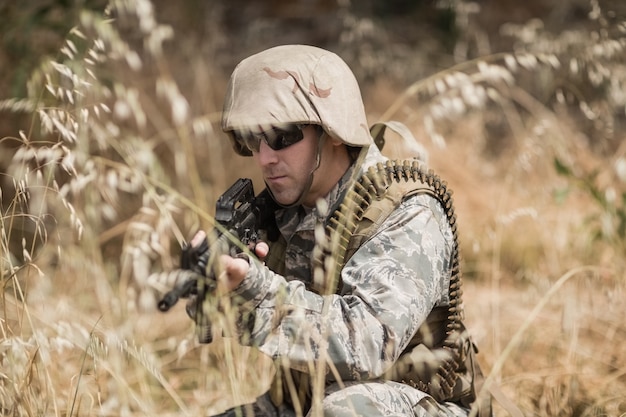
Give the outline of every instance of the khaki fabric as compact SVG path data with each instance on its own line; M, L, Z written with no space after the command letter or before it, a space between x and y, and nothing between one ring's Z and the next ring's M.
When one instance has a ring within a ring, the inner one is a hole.
M359 86L352 72L345 62L336 54L316 47L303 45L285 45L272 48L246 58L233 71L227 89L222 118L222 127L225 132L238 131L261 131L273 126L289 123L318 124L330 135L351 146L364 147L373 143L369 130ZM236 152L243 155L250 155L239 148L235 147Z

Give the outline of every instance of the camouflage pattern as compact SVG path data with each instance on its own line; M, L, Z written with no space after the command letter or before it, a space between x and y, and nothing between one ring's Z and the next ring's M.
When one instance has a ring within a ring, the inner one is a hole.
M352 181L370 166L385 159L373 143L357 81L348 66L335 54L315 47L299 45L286 45L269 49L243 60L233 72L227 90L222 120L223 131L263 131L269 127L286 123L320 124L326 133L347 145L367 150L367 158L354 164L316 208L298 206L278 209L275 215L281 238L271 245L267 265L250 258L250 268L243 282L231 295L238 308L237 331L242 344L252 345L276 360L278 375L269 400L269 394L261 397L255 404L228 413L250 410L258 415L293 416L296 410L308 415L359 416L387 415L402 416L466 416L469 411L451 403L437 403L430 395L407 384L385 380L385 374L398 359L433 309L448 306L454 238L444 211L435 197L420 193L405 199L382 223L380 228L357 249L341 270L339 290L324 288L325 279L318 280L314 268L315 235L323 232L326 219L341 202ZM233 141L234 150L245 157L252 154Z
M377 233L354 253L341 272L341 292L324 296L312 283L312 252L315 245L315 226L323 222L326 216L317 210L300 207L281 209L277 212L277 223L286 242L283 274L279 275L257 261L252 261L248 275L232 296L242 298L247 311L255 311L241 330L242 342L256 346L283 366L311 377L309 384L314 385L316 377L310 366L321 369L325 393L323 404L325 415L405 415L409 416L444 415L464 416L469 412L453 404L437 404L429 395L405 384L380 380L384 373L398 358L433 308L448 305L449 266L453 237L441 206L432 196L416 195L406 200L386 219ZM327 207L335 207L348 184L349 170L327 197ZM361 169L384 158L375 147L370 147L367 162Z
M328 134L351 146L364 147L372 143L359 86L351 70L341 58L332 52L311 46L299 45L282 45L261 52L245 59L236 67L232 74L228 85L223 109L222 128L225 132L252 130L264 130L275 124L296 123L321 125ZM234 149L239 155L251 156L250 152L239 147L233 142Z
M320 412L323 416L348 417L380 416L447 417L468 416L468 411L453 403L439 404L430 397L422 396L420 392L406 385L397 382L387 381L355 382L353 381L340 385L336 383L328 386L325 391L325 395ZM218 416L220 417L296 417L295 410L282 406L275 406L269 395L265 394L257 399L256 403L243 405L230 409ZM315 415L315 411L310 411L307 416Z

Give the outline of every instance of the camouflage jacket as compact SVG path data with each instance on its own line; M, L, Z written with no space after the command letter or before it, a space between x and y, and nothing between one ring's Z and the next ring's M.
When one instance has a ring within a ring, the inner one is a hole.
M434 307L447 305L453 237L444 213L438 201L430 195L419 194L406 199L384 221L378 231L357 249L341 271L339 291L330 295L322 295L312 280L312 254L315 243L315 226L327 219L316 210L299 207L277 210L276 219L285 246L278 261L267 260L272 269L254 261L246 277L234 294L243 298L247 310L251 312L246 343L252 344L271 357L287 361L291 369L309 373L311 364L323 361L332 372L328 372L326 380L361 380L381 377L403 352ZM346 189L351 173L350 169L326 198L327 207L335 207ZM385 159L375 147L371 147L364 168Z

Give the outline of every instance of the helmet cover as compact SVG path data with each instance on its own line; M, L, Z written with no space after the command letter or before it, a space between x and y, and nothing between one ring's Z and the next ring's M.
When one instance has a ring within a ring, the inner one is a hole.
M338 55L320 48L304 45L282 45L265 50L241 61L233 71L227 89L222 116L222 128L226 133L248 131L259 132L271 127L294 123L321 125L325 132L349 146L364 147L373 143L367 122L363 103L358 82L349 67ZM233 142L236 153L245 156L250 156L251 152Z

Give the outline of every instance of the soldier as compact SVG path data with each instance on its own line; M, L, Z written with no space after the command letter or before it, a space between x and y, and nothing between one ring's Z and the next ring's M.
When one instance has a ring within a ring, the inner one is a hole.
M271 214L275 234L255 247L256 256L220 256L220 282L238 309L241 343L254 346L277 361L278 372L271 390L254 404L225 412L226 416L254 409L255 415L394 416L466 416L475 401L481 376L475 357L475 347L462 324L456 234L452 210L442 189L416 165L389 162L379 150L368 127L358 83L346 63L334 53L312 46L286 45L266 50L243 60L231 74L221 123L238 155L250 156L261 170L268 193L275 204ZM490 416L490 401L486 401L479 415ZM343 236L348 244L337 245Z

